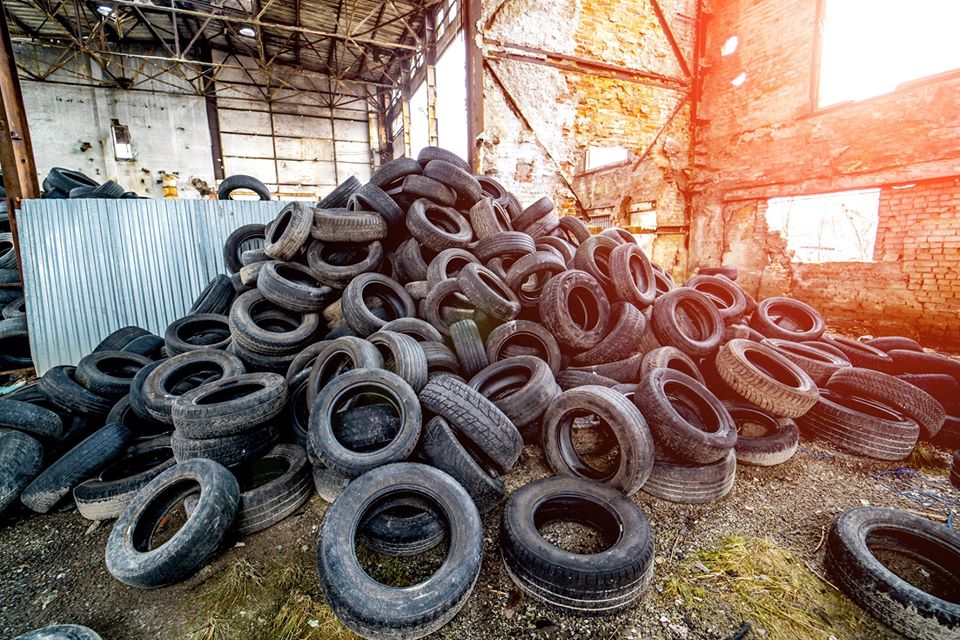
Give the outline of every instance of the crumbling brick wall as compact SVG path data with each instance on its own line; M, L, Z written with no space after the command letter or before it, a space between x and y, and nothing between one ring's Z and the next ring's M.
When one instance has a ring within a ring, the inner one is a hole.
M701 266L722 263L738 267L745 287L762 296L788 293L820 307L832 327L863 333L897 332L920 337L930 345L960 348L960 251L960 187L955 176L960 176L960 73L912 83L892 93L821 110L816 108L815 80L817 3L809 0L736 0L713 4L706 28L704 85L695 134L689 272ZM881 187L875 262L867 263L799 264L791 261L782 238L768 231L764 216L768 198ZM733 34L740 40L735 55L720 57L720 47ZM743 71L747 77L740 87L730 82Z

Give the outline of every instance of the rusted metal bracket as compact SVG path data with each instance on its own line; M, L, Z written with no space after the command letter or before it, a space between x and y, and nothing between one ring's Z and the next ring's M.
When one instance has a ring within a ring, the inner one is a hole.
M658 0L650 0L651 5L663 31L674 53L678 63L685 76L688 78L691 74L690 68L682 52Z

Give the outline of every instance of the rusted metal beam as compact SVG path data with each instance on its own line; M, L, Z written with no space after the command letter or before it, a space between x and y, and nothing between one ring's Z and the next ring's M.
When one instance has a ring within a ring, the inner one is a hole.
M436 48L435 25L435 14L431 11L426 11L424 19L423 29L424 33L423 41L425 45L425 75L427 102L428 133L429 145L434 146L439 146L438 126L436 108L437 97L436 66L437 57Z
M678 63L685 76L689 77L691 73L689 66L682 52L666 17L658 0L650 0L651 5L663 31L674 53Z
M16 212L23 200L40 197L40 189L25 108L10 36L6 21L4 2L0 0L0 102L2 106L0 125L0 167L3 171L3 179L6 195L8 216L17 257L18 269L22 275L21 255L16 217Z
M482 0L461 0L461 8L464 32L466 71L466 94L468 149L468 161L475 172L481 172L478 142L484 130L483 69L483 55L480 49L480 35L478 29L482 11Z
M401 99L402 121L403 128L402 133L403 137L404 155L409 157L412 156L411 119L410 106L410 95L411 91L410 82L410 75L407 61L401 61Z

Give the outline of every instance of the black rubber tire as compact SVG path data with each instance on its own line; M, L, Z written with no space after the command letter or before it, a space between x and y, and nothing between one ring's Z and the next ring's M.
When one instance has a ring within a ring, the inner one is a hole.
M736 473L736 456L734 450L730 450L724 457L717 461L703 465L692 464L661 456L656 459L651 475L641 491L655 497L672 502L691 504L701 504L719 500L727 495L735 485Z
M396 374L409 384L412 389L417 393L426 385L428 378L428 363L422 347L415 339L403 334L381 330L367 337L367 341L377 347L383 359L383 368Z
M355 278L366 272L378 271L383 261L384 255L383 243L376 241L362 245L326 243L315 241L307 248L307 262L311 271L320 282L332 288L343 289Z
M375 469L349 484L326 512L318 545L317 560L320 583L335 614L349 629L368 638L420 638L439 629L454 617L469 597L480 571L482 555L482 528L478 512L465 489L447 474L430 466L408 463L397 463ZM386 586L367 575L356 559L355 540L370 506L394 496L408 495L429 501L449 531L449 549L443 564L433 576L416 585L400 588Z
M379 330L389 321L400 318L416 316L416 306L412 298L399 283L381 274L373 273L366 273L354 279L345 289L341 301L344 320L359 336L367 336ZM386 313L384 318L374 315L369 306L371 299L378 299L381 303L381 307Z
M421 346L424 351L428 365L428 379L433 376L440 373L459 375L460 369L460 365L456 355L445 343L441 342L426 341L421 343Z
M530 349L532 354L547 362L553 374L557 375L560 371L561 365L561 354L560 347L554 337L543 325L527 320L516 320L499 325L488 335L486 345L488 360L493 363L508 357L507 350L514 345Z
M217 196L218 200L234 200L231 196L232 192L238 190L246 190L251 191L258 196L261 201L267 201L271 200L271 195L266 185L258 179L251 176L238 174L227 177L219 185L217 191Z
M930 374L936 373L950 375L960 382L960 361L934 353L921 353L904 350L892 350L888 354L893 360L891 372L897 374L911 373Z
M231 332L228 317L218 314L197 314L186 315L167 326L164 336L165 346L169 355L173 356L199 349L225 349L230 344Z
M123 425L114 423L102 427L66 453L43 471L25 488L20 497L22 503L30 509L39 513L47 513L65 497L69 495L72 489L119 455L133 438L131 431Z
M610 279L609 289L612 299L624 302L629 302L641 309L653 304L656 294L656 283L652 267L648 257L637 244L625 243L614 248L610 253L608 260L608 268Z
M461 442L469 442L471 446L470 452L483 468L491 468L500 474L508 472L515 464L522 450L523 441L516 427L496 405L466 383L449 376L439 376L431 379L419 395L423 408L443 417L457 433Z
M880 337L864 340L865 344L887 352L894 350L903 350L919 352L923 352L923 348L917 341L910 338L898 336L889 336L887 337Z
M374 514L370 515L360 532L358 538L365 546L380 553L396 557L404 557L422 554L442 543L446 534L443 524L438 516L420 500L405 500L401 498L394 501L389 500L378 506Z
M543 251L538 251L519 258L511 265L504 280L507 285L515 294L521 306L525 308L536 309L539 305L542 296L543 288L553 276L566 270L565 263L562 259L551 253Z
M405 212L385 191L375 184L366 183L350 196L347 207L351 211L368 211L378 213L386 222L391 233L401 231L403 227Z
M79 171L58 167L54 167L49 170L44 181L49 183L50 188L61 192L68 195L72 189L83 186L96 187L100 184Z
M469 380L468 385L478 391L497 406L523 434L524 428L530 425L536 426L552 400L562 393L556 382L548 364L542 359L532 356L516 356L497 361L477 373Z
M364 243L383 240L388 236L387 222L379 213L360 211L326 211L318 209L315 214L312 228L310 234L313 238L326 242L337 242Z
M717 308L724 323L729 325L738 322L746 314L748 305L743 290L728 278L708 275L698 275L689 279L684 286L692 288L705 294Z
M76 368L75 377L78 382L93 393L107 399L116 400L128 394L132 380L138 371L151 361L147 357L123 351L98 351L90 354L81 359Z
M162 352L165 345L164 339L156 335L150 334L134 339L125 347L120 351L144 356L153 361L163 358Z
M849 367L836 372L827 383L826 388L837 393L871 399L892 407L917 423L920 429L921 439L930 439L938 433L946 418L943 406L933 397L915 386L889 375L868 369Z
M865 368L892 373L894 369L894 363L892 357L885 352L879 349L853 339L835 335L823 334L820 340L842 352L854 367Z
M245 243L255 240L265 241L265 234L266 226L262 224L250 224L239 227L229 235L224 244L223 253L224 264L228 272L234 274L238 273L242 267L241 256L242 248Z
M696 362L677 348L667 346L654 349L644 354L639 373L639 377L644 377L656 369L664 368L676 370L689 376L706 386L706 382Z
M840 590L885 626L909 638L920 640L933 640L955 637L960 625L960 607L953 596L942 597L926 592L902 578L880 561L874 553L878 550L888 550L911 559L924 574L930 576L928 570L934 573L930 580L940 583L943 594L956 594L960 589L960 534L948 527L933 522L926 518L889 508L861 507L845 511L836 517L827 536L824 563L826 571Z
M319 281L311 269L299 263L271 261L262 268L257 280L257 289L264 297L280 308L301 313L319 312L329 305L333 297L333 290Z
M469 302L462 293L457 279L446 279L433 287L426 298L420 304L421 311L420 315L444 336L450 336L449 323L444 317L443 310L447 307L468 312L472 318L474 311ZM451 301L456 304L450 305L446 304Z
M572 269L577 269L588 273L593 277L607 290L612 289L612 278L610 268L611 252L623 243L604 236L593 236L582 242L577 248L573 260L570 265Z
M236 344L251 352L263 355L292 355L297 353L316 339L321 327L321 321L319 313L303 313L278 309L258 290L252 290L240 295L232 306L228 321L231 335Z
M149 417L142 417L134 410L130 402L130 395L119 399L105 419L105 424L114 423L119 423L129 428L134 435L134 443L148 439L152 439L164 435L169 436L173 430L172 425L162 423Z
M236 435L205 439L193 439L184 437L177 429L171 438L171 447L178 463L197 458L207 458L229 468L234 468L256 459L272 447L278 436L276 428L269 424L258 426Z
M411 237L399 244L393 256L393 265L399 281L404 282L414 281L427 279L428 265L439 255L421 245L416 238Z
M467 219L455 209L445 206L441 206L425 198L417 199L410 207L405 220L408 232L424 246L436 252L440 252L446 249L455 248L467 249L473 239L473 231Z
M658 446L662 447L672 455L684 461L696 464L709 464L722 459L735 445L737 432L735 424L720 400L704 385L692 378L672 369L657 369L639 380L634 399L649 426Z
M610 388L588 385L566 391L552 400L542 418L541 442L547 462L555 474L578 477L599 482L629 496L637 492L650 475L654 460L654 443L644 417L636 406L622 394ZM586 415L598 417L600 426L613 435L619 448L619 454L614 465L607 469L600 469L593 466L581 456L574 445L573 434L574 419Z
M234 288L228 275L218 274L210 281L197 297L193 303L188 313L208 313L223 314L227 313L235 294Z
M240 375L246 372L243 363L235 355L222 351L210 349L201 349L184 353L152 365L147 365L151 369L142 377L138 374L131 385L131 406L136 413L164 424L173 425L172 413L173 405L177 398L203 384Z
M79 625L67 624L58 624L31 631L13 638L13 640L102 640L100 635L87 627Z
M351 176L337 186L328 194L319 201L317 207L319 209L329 209L346 207L351 196L360 188L362 183L354 176Z
M559 343L575 351L582 351L595 347L603 338L609 320L610 310L609 303L598 282L591 276L583 271L569 270L556 275L544 286L539 309L542 322Z
M517 231L511 231L490 236L478 241L472 249L475 255L484 264L494 258L511 258L515 260L525 255L535 253L536 249L534 240L527 234Z
M155 477L176 464L170 444L170 436L161 436L129 446L122 455L102 469L96 478L84 481L73 489L73 497L80 515L89 520L102 521L117 518L139 491Z
M724 324L716 307L705 294L690 288L680 287L666 293L657 298L653 305L650 325L657 342L662 346L674 346L693 358L703 358L715 352L720 346L724 336Z
M451 339L462 373L469 378L489 365L489 361L487 356L479 329L474 321L469 319L459 321L450 325Z
M3 319L9 319L26 316L26 311L25 300L23 296L20 297L4 305L0 314Z
M52 405L65 413L93 418L105 416L114 404L112 400L96 395L79 384L75 379L75 367L69 366L58 366L50 369L40 378L39 390L44 394Z
M420 343L433 341L434 342L443 342L443 337L441 333L429 323L424 320L417 318L400 318L387 322L380 330L399 333L410 336Z
M453 248L442 251L435 256L427 266L426 275L426 280L432 288L444 280L457 277L458 273L467 265L478 262L476 257L466 250Z
M881 403L865 399L843 396L823 389L818 401L809 412L797 420L802 432L819 437L850 453L882 460L903 460L911 454L918 440L920 430L916 422Z
M751 315L750 326L769 338L777 338L798 342L818 340L824 332L825 324L820 314L811 306L803 302L786 297L771 297L763 300L759 303L757 308ZM778 321L782 318L790 320L790 325L781 327Z
M125 584L143 589L156 588L179 582L199 570L215 553L224 539L238 510L240 495L239 483L230 472L214 461L200 459L180 463L157 476L138 493L117 520L107 542L105 556L107 570L117 579ZM187 496L197 491L199 483L200 501L182 527L166 543L151 549L150 539L160 520Z
M799 430L793 419L774 416L748 403L737 401L725 401L724 404L736 425L738 434L735 447L737 462L755 466L774 466L787 462L795 453L799 444Z
M470 223L478 240L507 231L512 231L513 227L506 209L489 196L484 196L470 208L468 215Z
M570 262L575 254L576 246L565 240L554 236L544 236L537 239L535 243L536 251L550 253L566 263Z
M702 267L697 270L698 275L722 276L732 281L736 281L738 276L738 270L736 267L722 266L717 266L715 267Z
M516 585L531 598L575 615L612 615L631 605L651 583L654 570L654 539L649 522L638 505L609 487L585 479L565 477L550 477L528 483L512 494L504 509L501 528L501 553L507 573ZM567 551L547 542L537 528L554 520L584 521L599 530L608 547L599 553L580 554Z
M12 429L33 436L46 439L56 439L63 433L63 420L59 414L42 406L22 401L10 399L7 397L0 398L0 429Z
M424 176L434 179L452 189L457 195L457 207L463 209L470 209L483 195L482 187L473 175L467 170L456 164L440 159L430 161L424 165L423 172Z
M944 423L937 435L930 441L936 445L951 450L960 450L960 417L947 415Z
M841 369L851 367L850 363L846 359L808 345L787 340L766 338L760 343L771 348L806 372L818 387L823 387L834 373Z
M17 500L21 493L31 482L43 468L44 449L42 444L30 435L17 431L0 431L0 516Z
M556 377L556 381L562 390L566 391L580 387L592 385L612 388L621 383L619 381L588 370L580 369L572 369L568 368L561 371Z
M819 396L817 385L801 368L770 347L744 339L735 339L724 345L717 354L715 364L719 376L729 388L748 402L778 417L796 418L806 413L816 402Z
M516 318L520 311L520 303L516 295L494 272L480 264L471 262L462 268L457 275L457 280L461 291L478 310L499 323L508 321Z
M283 207L273 222L268 225L265 231L264 251L273 259L287 261L292 260L301 250L309 238L314 219L313 209L301 202L290 202Z
M422 429L422 413L416 394L404 380L392 372L380 369L357 369L339 375L319 391L310 412L309 437L313 450L325 467L351 477L356 477L377 467L407 459L415 449ZM336 435L338 414L353 398L360 395L367 396L373 395L383 399L392 406L399 419L399 429L389 443L372 451L357 451L347 447Z
M380 166L371 176L369 183L378 186L382 188L400 180L407 176L412 174L419 175L422 171L422 165L414 159L403 156L389 161Z
M605 332L605 337L598 345L573 357L572 363L579 366L597 365L625 360L638 351L637 336L643 335L647 328L647 322L645 316L634 304L626 302L619 302L612 305L610 317Z
M943 405L955 402L960 398L960 382L948 374L899 374L897 378L918 388L932 396Z
M470 453L471 444L465 443L442 417L436 416L425 425L419 448L427 462L450 475L466 489L481 515L488 513L498 505L505 495L505 488L503 482L497 475L481 465Z
M258 425L267 423L283 411L288 397L288 389L284 377L275 373L248 373L205 383L174 400L171 416L176 429L183 437L195 439L208 439L236 435Z
M317 355L311 367L311 374L309 379L307 392L309 405L313 406L318 393L339 375L347 371L355 369L375 369L384 367L383 358L376 346L366 340L353 336L345 336L329 341L326 345Z

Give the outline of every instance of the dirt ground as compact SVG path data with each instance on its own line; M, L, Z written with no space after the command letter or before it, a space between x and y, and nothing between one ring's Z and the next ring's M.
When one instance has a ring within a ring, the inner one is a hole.
M842 510L866 504L912 510L945 522L952 505L960 517L960 493L947 480L948 452L924 446L906 463L881 463L840 453L820 443L806 441L791 462L770 469L738 465L735 489L721 501L706 505L676 505L639 493L635 498L651 521L656 541L655 575L650 590L628 611L608 618L571 617L523 598L505 573L498 552L499 509L485 518L485 555L480 578L465 608L436 637L450 638L731 638L749 622L749 638L896 638L821 580L824 536L833 517ZM0 525L0 638L52 623L81 623L98 631L107 640L134 638L351 638L323 603L316 575L315 546L326 503L314 495L301 511L274 527L235 544L189 581L163 589L144 592L121 584L106 572L103 555L111 524L94 525L72 510L44 516L18 511ZM528 446L516 470L506 479L508 492L548 473L538 449ZM367 571L393 581L410 572L409 563L373 556ZM894 491L889 488L897 477L876 474L908 466L919 470ZM550 535L572 546L578 543L576 527L562 525ZM922 491L925 500L939 499L937 504L922 504L901 493Z

